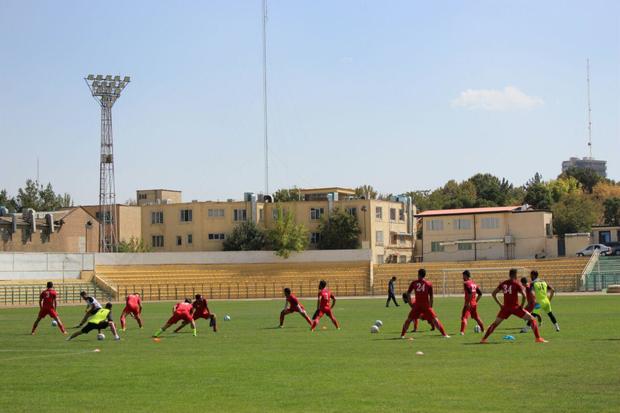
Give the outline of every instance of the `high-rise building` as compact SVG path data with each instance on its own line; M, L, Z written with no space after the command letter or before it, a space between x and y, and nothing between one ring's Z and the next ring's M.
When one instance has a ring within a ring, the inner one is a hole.
M573 168L590 169L594 171L599 175L605 178L607 177L606 168L606 161L602 160L597 160L593 158L589 157L580 158L572 157L568 160L562 162L562 172L566 172L569 168Z

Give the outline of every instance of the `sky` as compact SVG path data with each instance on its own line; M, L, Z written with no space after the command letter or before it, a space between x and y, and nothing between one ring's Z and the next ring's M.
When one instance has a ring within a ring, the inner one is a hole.
M546 180L558 176L563 159L587 156L587 114L586 59L590 58L593 156L608 161L608 177L620 181L620 1L603 1L361 1L301 1L269 0L267 33L270 191L285 187L359 186L368 183L383 193L433 189L452 179L461 181L479 172L488 172L520 185L539 171ZM132 80L113 108L113 120L117 202L135 199L135 189L163 188L182 190L184 200L240 199L244 192L264 192L261 0L225 1L108 1L104 2L0 0L0 136L2 152L0 187L12 194L29 178L36 178L38 157L40 182L51 182L57 192L70 193L77 204L97 204L99 187L100 112L83 79L87 74L130 75Z

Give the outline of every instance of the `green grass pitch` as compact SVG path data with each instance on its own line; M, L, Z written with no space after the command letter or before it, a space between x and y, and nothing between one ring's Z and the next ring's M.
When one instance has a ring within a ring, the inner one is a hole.
M325 317L315 333L310 333L304 320L297 313L286 317L284 330L276 329L283 301L214 301L209 305L219 317L220 331L214 335L205 319L198 322L198 337L192 337L189 328L182 334L164 333L158 344L149 337L170 315L172 303L145 304L145 329L139 330L134 320L128 318L128 330L117 343L107 330L107 340L98 343L95 332L67 343L48 318L41 322L36 337L29 334L36 309L0 309L0 412L67 412L106 411L119 412L186 411L193 409L218 412L362 412L617 412L620 400L620 296L559 296L552 302L563 331L556 333L545 315L542 331L548 344L535 344L532 333L519 334L523 321L511 318L490 337L491 345L478 345L481 336L474 333L471 321L466 336L458 336L462 298L436 298L435 309L453 338L445 340L422 323L414 341L398 339L407 308L385 308L383 299L340 299L334 311L343 326L338 332ZM75 325L80 318L84 307L60 307L60 316L66 325ZM498 310L487 295L480 304L482 318L489 325ZM385 322L380 334L370 334L369 329L376 318ZM515 343L501 340L506 333L516 336ZM315 308L312 300L303 300L310 313ZM116 321L123 306L116 304L113 313ZM224 314L231 314L232 321L223 321Z

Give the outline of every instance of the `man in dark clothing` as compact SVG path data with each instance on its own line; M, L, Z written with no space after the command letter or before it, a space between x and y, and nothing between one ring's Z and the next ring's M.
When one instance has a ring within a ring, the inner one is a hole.
M386 303L386 307L388 307L391 299L398 308L399 305L396 300L395 291L395 285L396 277L394 276L389 280L388 287L388 297Z

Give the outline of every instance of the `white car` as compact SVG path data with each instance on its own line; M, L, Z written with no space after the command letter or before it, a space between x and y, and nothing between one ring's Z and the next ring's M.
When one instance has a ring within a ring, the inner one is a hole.
M601 255L610 255L612 252L612 248L602 244L592 244L576 253L577 256L591 256L594 252L594 251L598 250Z

